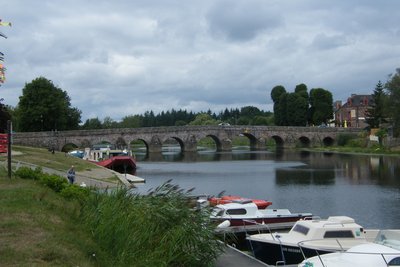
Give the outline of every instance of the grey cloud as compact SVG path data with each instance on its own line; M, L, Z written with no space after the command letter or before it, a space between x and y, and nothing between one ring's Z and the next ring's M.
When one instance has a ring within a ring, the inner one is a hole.
M400 40L397 11L400 7L400 1L387 0L381 3L372 0L334 1L301 0L297 1L277 0L195 0L191 1L169 0L127 0L115 1L95 0L43 1L14 0L3 3L1 20L13 22L13 28L2 28L9 38L0 40L1 51L6 53L7 81L0 88L0 97L5 98L5 104L16 105L24 84L39 76L47 77L70 95L72 104L83 111L83 118L110 116L114 119L151 110L157 112L174 108L185 108L193 111L208 110L218 111L226 107L233 108L251 105L271 110L269 92L276 84L282 84L289 90L293 90L296 84L305 83L309 88L322 87L332 91L335 99L346 99L349 93L371 93L378 80L383 80L399 66Z
M230 40L245 41L253 39L258 33L268 30L274 29L282 24L282 20L278 13L271 9L266 1L253 0L247 1L240 0L238 1L221 1L219 2L211 8L207 15L210 30L214 35L226 37Z
M326 34L322 33L320 33L314 37L314 39L311 45L313 48L322 49L322 50L327 49L332 49L347 45L348 43L346 36L340 35L327 36Z

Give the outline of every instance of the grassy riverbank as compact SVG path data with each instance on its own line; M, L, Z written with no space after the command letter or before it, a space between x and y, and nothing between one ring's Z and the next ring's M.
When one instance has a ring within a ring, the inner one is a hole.
M206 211L194 211L188 203L188 193L176 186L168 183L161 185L145 196L131 193L127 188L119 187L106 194L104 190L83 188L76 185L69 185L64 177L52 172L44 174L40 167L64 169L73 164L82 170L87 170L86 163L78 159L70 158L58 153L54 154L47 151L24 147L15 149L20 151L19 160L39 166L34 170L28 167L20 167L9 180L4 164L0 164L0 266L166 266L212 266L221 251L222 247L213 233L213 226L208 223L209 215ZM15 164L17 156L12 156ZM61 158L59 163L57 157Z
M0 266L96 266L96 257L93 256L93 252L97 252L101 257L101 251L88 232L84 230L79 221L79 204L74 201L67 201L50 189L40 184L36 181L16 178L8 179L5 169L0 167L0 253L1 257Z

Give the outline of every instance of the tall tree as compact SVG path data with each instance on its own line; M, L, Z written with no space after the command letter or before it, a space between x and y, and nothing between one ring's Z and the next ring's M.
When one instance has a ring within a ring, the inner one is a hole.
M310 90L310 99L311 123L315 125L319 125L323 123L327 124L329 120L333 118L333 100L331 92L328 91L322 88L315 88Z
M400 136L400 68L396 68L396 73L389 76L389 79L385 85L385 87L388 91L389 95L389 111L392 118L393 126L393 133L395 137L396 137Z
M30 83L25 84L22 92L22 96L20 96L16 114L20 131L39 131L62 130L66 130L77 129L81 120L81 111L76 108L71 107L70 98L67 93L54 85L53 82L43 77L38 77Z
M273 106L274 111L274 115L275 125L281 126L282 125L286 125L286 90L282 85L278 85L273 88L270 95L274 103L274 108Z
M1 97L0 102L0 133L6 133L7 131L7 121L10 120L11 120L11 116L10 112L6 106L2 103L1 103L3 100Z
M287 93L286 113L287 125L294 126L306 126L307 122L307 120L308 100L301 95L303 94L295 93Z
M84 124L83 124L81 128L85 130L92 129L102 129L103 127L101 122L97 117L95 118L91 118L86 120Z
M373 103L369 103L371 107L367 109L366 116L366 121L372 129L373 128L378 128L380 127L380 123L385 121L385 109L386 95L384 91L384 86L381 81L378 81L378 82L374 90L374 92L372 96L373 98Z

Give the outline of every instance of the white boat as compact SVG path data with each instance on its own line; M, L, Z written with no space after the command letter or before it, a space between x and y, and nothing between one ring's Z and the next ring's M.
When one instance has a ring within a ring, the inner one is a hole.
M232 200L231 203L215 205L210 215L211 221L218 222L217 231L238 232L254 229L258 229L264 226L270 229L285 229L292 227L296 221L313 215L310 213L292 213L287 209L271 209L269 208L261 209L251 200Z
M314 218L310 220L303 220L297 221L290 231L286 233L255 234L247 237L250 245L256 258L268 264L274 265L279 264L297 264L301 262L306 258L314 256L318 254L323 254L338 251L344 251L356 245L371 242L374 240L379 231L377 230L364 230L363 227L355 223L354 219L346 216L332 216L327 219Z
M400 234L398 230L382 230L378 235L375 242L358 245L351 248L344 252L338 252L312 257L304 261L297 266L301 267L352 267L356 266L369 267L377 267L400 266Z

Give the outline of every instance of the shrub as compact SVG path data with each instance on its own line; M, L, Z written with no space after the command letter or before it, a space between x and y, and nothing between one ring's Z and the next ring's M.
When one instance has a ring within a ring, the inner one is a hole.
M337 137L337 142L338 146L343 146L348 145L349 141L356 138L354 137L356 136L354 136L350 134L339 134Z
M36 167L35 169L32 169L28 167L21 167L17 169L14 174L19 177L23 179L28 179L39 180L42 175L43 175L42 170L40 167Z
M42 173L39 180L41 183L49 187L55 191L56 192L61 192L68 184L67 180L63 177L56 175L52 174L48 174Z
M60 192L60 195L67 199L75 199L82 203L88 198L91 191L89 188L77 186L78 185L71 185L69 184L63 188Z

